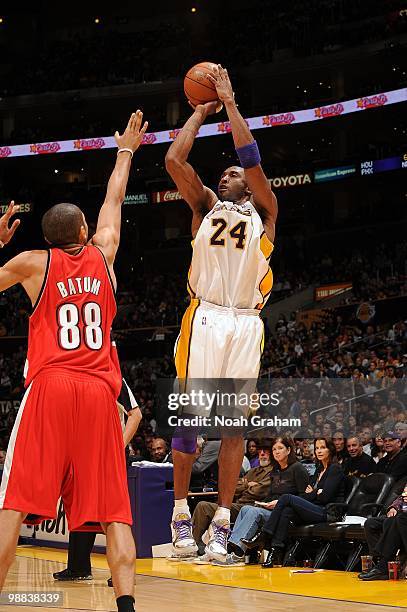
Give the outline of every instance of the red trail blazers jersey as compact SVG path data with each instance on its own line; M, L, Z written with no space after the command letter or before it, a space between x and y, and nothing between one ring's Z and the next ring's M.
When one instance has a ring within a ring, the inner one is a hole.
M78 373L98 377L108 383L117 397L121 387L121 374L111 354L111 326L116 313L116 304L113 286L104 256L98 248L92 245L83 247L77 255L71 255L58 248L50 249L43 285L29 321L29 333L27 361L25 371L27 387L38 373L51 369L68 375Z

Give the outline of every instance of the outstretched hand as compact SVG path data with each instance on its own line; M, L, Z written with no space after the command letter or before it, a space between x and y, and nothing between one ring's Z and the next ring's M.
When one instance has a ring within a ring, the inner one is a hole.
M190 101L188 100L189 105L195 110L204 113L205 118L210 115L215 114L221 111L223 107L223 103L219 100L212 101L202 104L195 105Z
M14 220L10 228L9 226L9 222L12 216L18 211L19 207L14 205L14 201L11 201L9 206L5 214L0 217L0 240L4 245L8 243L11 239L20 223L19 219Z
M234 101L234 94L232 86L227 70L219 64L218 65L214 65L212 74L210 73L207 74L207 78L212 82L216 89L217 94L219 99L225 104L229 102Z
M143 116L143 112L137 109L136 113L132 113L125 131L120 135L118 131L113 135L119 148L128 148L135 152L139 147L142 141L144 135L148 127L148 123L146 120L141 128Z

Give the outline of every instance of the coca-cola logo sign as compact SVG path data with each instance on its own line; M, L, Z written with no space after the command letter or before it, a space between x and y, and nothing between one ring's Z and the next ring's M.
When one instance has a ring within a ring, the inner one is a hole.
M181 194L180 194L178 190L172 189L174 190L169 190L157 192L152 193L152 200L154 203L167 202L181 200L183 199Z

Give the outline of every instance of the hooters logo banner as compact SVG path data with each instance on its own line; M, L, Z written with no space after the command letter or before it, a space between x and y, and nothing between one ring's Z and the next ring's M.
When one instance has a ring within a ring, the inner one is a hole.
M356 112L407 101L407 88L397 89L351 100L338 102L312 109L286 111L276 114L265 115L244 119L250 130L264 129L271 127L280 127L332 118ZM78 138L72 140L58 141L50 143L39 143L0 147L0 160L5 158L43 154L61 153L103 149L115 149L117 146L113 136L108 137ZM176 129L145 133L141 144L146 145L173 142L180 131ZM231 132L231 126L229 121L224 121L217 123L211 123L201 126L197 138L213 136L220 136Z
M289 125L295 121L295 114L291 112L284 113L277 115L269 115L262 117L263 125L272 127L275 126L285 125Z
M30 145L30 152L32 153L41 155L42 154L50 154L59 152L60 148L60 144L57 142L52 142L50 143L44 143L34 144Z
M106 144L104 138L93 138L89 139L79 139L74 141L74 145L75 149L87 150L98 149L104 148Z
M169 130L169 136L170 140L175 140L180 132L182 130L180 129Z
M4 158L10 156L12 153L12 151L10 147L6 146L4 147L0 147L0 158Z
M314 114L315 112L315 117L319 119L323 119L333 117L340 115L345 111L344 106L340 103L339 103L321 107L315 109Z
M373 96L361 98L357 100L357 109L366 109L378 107L382 106L386 104L388 100L386 94L381 94Z

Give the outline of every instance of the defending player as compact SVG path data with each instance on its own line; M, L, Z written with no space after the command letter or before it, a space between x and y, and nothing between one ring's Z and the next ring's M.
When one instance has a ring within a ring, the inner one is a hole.
M100 522L106 533L108 562L111 570L119 612L134 611L134 572L135 548L130 526L132 522L128 492L122 432L116 402L121 386L121 376L111 353L110 329L116 312L114 262L120 239L121 212L133 154L140 145L148 124L142 125L142 112L138 111L131 116L124 134L114 136L119 147L115 167L109 181L105 200L99 214L96 232L91 244L87 244L88 230L83 212L74 204L57 204L43 215L42 230L51 249L23 252L7 262L0 270L0 292L20 282L34 306L29 322L29 335L26 371L26 390L9 442L0 491L0 589L12 562L22 521L33 524L55 517L57 500L62 496L70 530L78 530L88 522ZM8 223L15 210L12 204L0 221L0 247L9 242L17 226L15 221L8 229Z
M198 131L208 115L215 113L217 104L213 102L198 106L168 150L166 157L166 167L183 197L192 209L193 254L188 280L191 302L183 318L175 356L178 379L257 379L263 343L263 325L259 315L271 291L272 279L269 261L273 247L277 214L277 202L261 166L259 150L245 121L237 109L228 72L219 65L210 78L215 85L218 97L224 105L229 118L234 142L241 165L227 168L222 174L218 187L218 196L202 183L198 175L187 160ZM243 457L243 438L239 436L223 437L219 458L219 490L218 507L209 531L210 538L206 550L207 559L225 560L230 521L230 509ZM173 558L195 556L197 548L193 538L190 513L187 503L187 495L195 449L195 440L184 437L173 437L173 449L175 504L172 521Z

